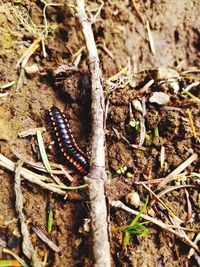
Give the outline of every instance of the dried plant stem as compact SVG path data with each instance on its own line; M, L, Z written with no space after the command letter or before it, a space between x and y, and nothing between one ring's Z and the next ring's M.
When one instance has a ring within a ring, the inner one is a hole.
M183 221L176 216L171 210L164 202L164 201L161 200L160 197L156 196L158 195L154 193L148 186L143 183L140 184L146 189L154 196L157 201L159 201L159 202L169 213L174 219L178 225L179 224L183 222Z
M23 167L20 167L20 175L27 180L40 186L47 190L48 190L61 195L66 195L66 193L65 191L55 187L50 184L45 183L44 181L49 179L49 178L42 175L39 175ZM10 160L1 154L0 155L0 166L9 170L13 172L15 171L15 163Z
M77 0L77 15L82 28L83 33L85 40L88 53L88 60L91 74L92 92L92 105L91 107L92 123L91 157L90 163L91 163L90 173L87 179L87 183L89 184L89 192L91 208L91 217L92 219L91 224L93 232L93 241L94 267L111 267L110 258L110 251L108 237L107 210L105 195L105 183L106 179L105 164L105 145L104 122L105 105L101 77L101 71L99 65L99 59L95 42L91 24L87 17L84 6L85 2L84 0Z
M37 267L42 267L42 264L37 257L36 253L33 246L29 236L30 236L27 224L26 225L26 220L23 211L23 198L21 190L21 185L20 170L22 163L20 166L20 164L16 167L15 172L15 185L14 185L16 197L16 203L15 201L16 210L18 214L21 226L21 231L23 238L22 246L23 252L26 256L27 258L31 260L32 266Z
M196 244L188 238L186 234L180 234L182 233L178 231L173 229L171 229L175 227L173 225L169 225L162 222L150 216L143 214L141 214L141 218L142 218L147 221L151 222L156 225L169 232L174 234L175 235L183 241L188 244L197 251L199 252L200 250ZM113 201L110 203L112 207L119 208L120 208L132 214L137 215L139 214L139 211L134 210L130 208L125 205L120 201Z
M181 164L173 171L162 180L162 182L158 185L158 189L162 188L163 187L172 180L174 179L174 176L178 175L180 173L185 169L193 162L198 158L198 154L197 153L193 153L188 159Z

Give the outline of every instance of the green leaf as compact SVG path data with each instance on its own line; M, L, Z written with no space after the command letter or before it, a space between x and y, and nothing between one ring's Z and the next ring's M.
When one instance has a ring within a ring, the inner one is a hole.
M149 200L149 196L147 196L146 200L144 205L138 214L132 221L130 224L130 226L134 226L135 224L141 216L144 211L146 208L148 204Z
M13 252L11 250L4 248L3 247L3 252L11 255L24 267L28 267L30 266L26 264L26 262Z
M48 232L49 234L52 230L53 220L53 209L50 209L48 215L48 225L47 230L48 228Z

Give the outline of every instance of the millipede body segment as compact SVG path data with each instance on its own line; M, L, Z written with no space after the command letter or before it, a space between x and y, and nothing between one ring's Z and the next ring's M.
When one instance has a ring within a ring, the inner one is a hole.
M79 148L75 141L70 129L69 125L64 113L60 111L60 109L54 106L49 110L49 115L53 129L60 150L65 159L69 162L81 173L85 175L88 173L89 165L88 159L87 158L83 151Z

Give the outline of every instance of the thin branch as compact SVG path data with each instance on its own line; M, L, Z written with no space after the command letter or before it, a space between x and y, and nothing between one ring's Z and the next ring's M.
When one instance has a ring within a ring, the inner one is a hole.
M180 164L177 168L164 178L160 184L158 185L158 189L162 188L163 187L172 180L174 179L174 176L178 175L180 173L185 169L198 158L198 154L197 153L193 153L187 160Z
M21 166L19 171L21 176L27 180L40 186L47 190L48 190L61 195L66 195L66 193L65 191L55 187L50 184L44 182L45 180L49 180L49 178L45 176L41 175L39 175ZM0 166L9 170L13 172L15 172L15 163L10 160L1 154L0 155Z
M106 179L107 178L105 170L105 136L104 131L105 109L104 97L103 92L101 76L101 71L99 65L99 59L92 29L91 24L85 12L84 4L85 5L84 0L77 0L77 15L82 28L83 33L85 40L88 53L88 61L91 75L92 93L92 103L91 107L92 125L91 155L90 166L90 174L86 180L89 185L89 192L91 208L91 224L93 232L93 243L94 265L96 267L111 267L110 258L110 251L108 237L107 210L104 188Z
M15 204L17 212L19 216L21 227L21 231L23 238L22 247L23 251L26 256L26 257L30 259L33 265L33 266L42 267L42 264L37 257L36 253L32 244L31 240L29 236L30 236L26 222L25 216L23 212L23 198L21 190L21 185L20 170L22 163L18 165L15 170L15 183L14 187L16 196L16 200Z

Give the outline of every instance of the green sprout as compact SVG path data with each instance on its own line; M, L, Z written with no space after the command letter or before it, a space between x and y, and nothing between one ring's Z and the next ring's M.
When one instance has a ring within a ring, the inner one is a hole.
M154 133L155 137L159 137L159 131L158 127L155 127L154 129Z
M49 209L48 216L48 225L47 226L48 232L49 234L52 230L53 220L53 209L51 209L53 208Z
M0 267L13 267L13 266L17 267L21 267L22 265L16 260L0 260Z
M145 144L147 145L151 145L152 143L152 131L150 130L146 132L145 135Z
M154 133L153 144L156 146L160 145L159 144L159 129L160 128L156 127L153 129Z
M139 121L137 121L135 126L135 130L138 132L140 132L140 125Z
M128 168L126 167L128 166L122 166L116 170L117 174L125 174Z
M131 235L136 235L145 236L149 234L149 230L147 229L145 225L149 223L148 221L142 222L137 223L137 222L145 210L148 204L149 200L149 196L147 196L146 200L144 205L138 214L131 222L129 225L118 227L113 229L113 231L123 231L125 232L124 239L124 244L125 246L129 245L130 241Z

